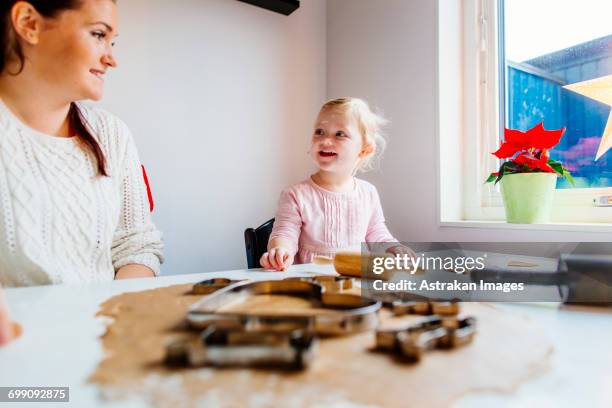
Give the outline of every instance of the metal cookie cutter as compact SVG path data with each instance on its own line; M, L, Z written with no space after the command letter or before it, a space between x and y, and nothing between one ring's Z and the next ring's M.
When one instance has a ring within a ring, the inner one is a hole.
M411 361L417 362L420 361L425 351L436 348L442 338L447 334L445 329L442 326L428 330L421 330L405 331L397 333L396 340L398 344L401 356Z
M378 330L376 333L376 345L377 349L387 351L395 351L398 345L397 342L397 334L401 332L419 332L438 328L442 326L442 320L439 316L431 315L416 323L412 322L404 325L402 327L390 330Z
M429 302L425 301L395 301L391 304L391 308L394 315L399 316L410 314L428 315L432 314L431 310L431 306Z
M401 328L392 330L378 330L376 336L376 343L377 349L392 352L412 362L419 362L425 351L437 348L452 348L471 343L476 332L476 323L475 318L469 317L458 319L442 318L436 315L432 315L417 323L409 324Z
M240 281L223 278L214 278L199 282L194 285L192 289L192 294L209 294L235 283L240 282Z
M453 324L448 324L448 321L444 320L443 325L447 333L445 337L440 340L438 346L442 348L452 348L464 345L470 343L474 338L476 331L476 319L473 317L466 317L461 319L454 319Z
M397 300L391 303L391 308L395 316L399 316L409 314L428 315L433 314L449 316L457 315L459 313L460 309L459 303L452 301L420 301L422 300L414 301L401 301Z
M166 346L166 364L172 366L257 366L276 367L290 369L304 369L310 364L313 358L318 342L314 335L301 331L294 331L282 333L261 333L219 330L212 325L203 331L198 341L176 341Z
M335 276L316 276L312 277L304 277L288 278L284 280L297 280L310 282L318 284L324 288L326 293L340 293L344 292L353 288L354 279L349 277Z
M282 332L297 330L324 335L342 335L374 329L378 323L377 311L382 307L379 301L349 294L327 293L322 286L311 282L296 280L271 280L273 281L242 282L220 289L193 304L188 311L187 320L193 328L202 329L212 325L224 329L261 332L265 331ZM312 305L318 308L329 309L329 312L318 314L299 314L294 311L289 314L256 314L221 310L224 306L235 304L257 295L276 295L274 294L300 297L310 300Z

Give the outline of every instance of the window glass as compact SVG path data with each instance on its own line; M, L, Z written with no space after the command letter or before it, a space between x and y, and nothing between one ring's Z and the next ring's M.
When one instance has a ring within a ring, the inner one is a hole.
M612 148L595 160L607 125L612 136L612 118L608 124L610 113L609 98L598 97L599 101L569 90L565 86L591 80L598 80L590 86L595 87L606 82L606 76L612 75L612 0L502 0L503 22L502 48L505 61L505 86L501 88L504 93L504 122L506 127L524 131L543 121L545 129L566 128L566 132L558 146L551 151L551 158L562 162L574 177L577 188L612 187ZM559 179L558 188L572 187L565 179ZM607 94L612 96L612 89L607 89Z

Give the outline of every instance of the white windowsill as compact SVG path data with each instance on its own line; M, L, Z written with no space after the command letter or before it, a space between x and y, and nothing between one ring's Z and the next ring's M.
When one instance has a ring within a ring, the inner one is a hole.
M466 220L464 221L441 221L438 226L443 227L477 228L496 229L527 230L550 231L588 232L608 233L612 233L612 223L560 223L538 224L510 224L504 221L488 221Z

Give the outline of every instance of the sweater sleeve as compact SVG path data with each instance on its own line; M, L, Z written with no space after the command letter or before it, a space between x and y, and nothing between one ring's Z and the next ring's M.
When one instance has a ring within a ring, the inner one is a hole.
M287 240L291 243L292 247L290 249L294 255L298 249L298 243L302 225L302 220L297 198L294 191L291 189L287 189L281 193L275 218L273 229L269 239L280 238Z
M119 138L125 144L123 158L116 170L120 176L119 182L121 206L119 223L113 237L113 242L111 250L113 266L116 273L119 268L129 264L138 264L146 266L153 270L156 277L160 272L160 265L163 261L161 234L152 221L150 211L147 191L139 158L131 133L125 124L119 120L118 128Z
M390 233L386 225L380 200L376 187L372 186L371 198L372 208L372 212L371 217L366 234L366 242L370 243L385 242L398 242Z

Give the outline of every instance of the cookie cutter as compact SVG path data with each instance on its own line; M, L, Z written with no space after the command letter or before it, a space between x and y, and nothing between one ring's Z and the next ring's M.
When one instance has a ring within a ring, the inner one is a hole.
M327 293L333 292L334 293L342 293L349 290L353 288L354 284L354 278L341 276L337 276L319 275L320 276L308 277L304 277L288 278L284 280L297 280L310 282L318 284L324 288Z
M433 314L449 316L457 315L459 313L460 309L459 303L455 301L422 301L418 300L412 301L406 301L396 300L391 303L391 309L394 315L399 316L407 314L429 315Z
M426 351L436 348L448 349L466 345L472 341L476 332L476 321L474 317L454 318L446 318L436 315L432 315L416 323L411 323L400 328L389 330L378 330L376 334L376 349L383 351L391 352L411 362L419 362Z
M446 331L443 327L440 327L428 330L422 330L406 331L397 333L396 339L401 356L410 361L417 362L421 360L424 353L429 350L436 348L438 344L446 335Z
M416 323L414 322L407 323L398 328L387 330L377 330L376 335L376 349L384 351L395 351L397 347L397 337L398 333L403 332L426 331L442 327L442 317L435 315L430 315Z
M379 301L351 294L329 293L320 285L312 282L291 279L285 280L256 281L239 282L216 291L193 304L188 311L187 320L192 328L204 329L210 326L228 330L240 330L248 332L286 332L296 330L328 336L348 334L375 329L378 324L377 312L382 305ZM255 295L285 295L301 297L309 300L317 307L329 309L329 312L316 315L292 313L288 314L257 314L240 312L224 311L222 307L243 301Z
M233 280L225 278L215 278L211 279L204 280L193 285L192 290L192 294L209 294L226 287L235 283L240 282L239 280Z
M447 333L445 337L440 340L437 347L444 348L453 348L465 345L472 341L476 333L476 319L473 317L467 317L459 319L454 319L453 325L445 324L444 327Z
M309 366L313 359L319 341L313 334L297 330L283 333L261 333L221 330L213 326L210 326L202 332L197 341L189 340L177 340L167 345L165 363L170 366L186 366L197 367L204 366L227 367L240 366L273 367L300 370Z

